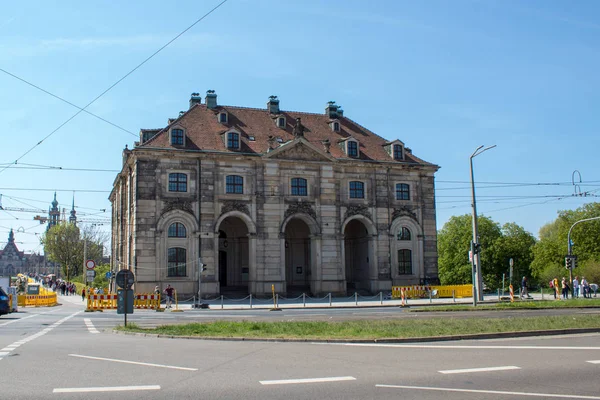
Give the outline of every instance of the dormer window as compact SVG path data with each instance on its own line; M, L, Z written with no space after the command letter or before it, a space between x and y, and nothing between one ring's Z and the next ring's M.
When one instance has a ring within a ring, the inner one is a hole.
M171 145L184 145L184 130L179 128L173 128L171 131Z
M359 154L358 146L358 142L357 141L349 140L351 141L347 141L347 155L350 157L357 158Z
M283 138L279 137L277 137L276 140L278 143L283 143Z
M218 115L218 121L221 123L228 123L228 114L225 112L220 112Z
M335 132L339 132L340 130L340 123L337 121L332 121L330 124L331 129Z
M396 160L403 160L403 146L398 144L394 144L393 147L393 158Z
M227 147L228 149L237 150L240 148L240 143L239 134L235 132L230 132L228 133L227 134Z
M277 120L277 126L280 128L285 128L286 126L286 121L285 117L278 117Z

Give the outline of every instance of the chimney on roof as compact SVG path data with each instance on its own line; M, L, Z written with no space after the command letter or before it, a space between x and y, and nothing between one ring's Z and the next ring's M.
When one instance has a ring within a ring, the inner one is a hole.
M196 104L201 104L202 99L201 98L200 94L195 92L196 93L192 93L190 99L189 104L189 108L191 108Z
M280 112L279 105L279 101L276 95L271 95L267 104L267 108L270 114L279 114Z
M330 119L336 119L338 116L338 112L339 106L335 104L335 101L329 101L325 110L326 116L327 114Z
M205 103L206 103L207 108L211 109L215 109L217 106L217 95L214 90L208 90L206 93Z

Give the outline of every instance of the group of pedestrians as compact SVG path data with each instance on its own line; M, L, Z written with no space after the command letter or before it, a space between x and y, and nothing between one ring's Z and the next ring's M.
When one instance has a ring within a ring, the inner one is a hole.
M595 298L598 285L589 283L583 275L580 282L578 276L575 276L572 282L572 289L566 277L563 277L560 283L560 285L557 277L550 281L549 286L554 289L554 298L558 299L558 289L561 288L561 297L565 300L569 298L569 293L571 293L571 298L579 298L581 294L585 298L591 298L593 292Z

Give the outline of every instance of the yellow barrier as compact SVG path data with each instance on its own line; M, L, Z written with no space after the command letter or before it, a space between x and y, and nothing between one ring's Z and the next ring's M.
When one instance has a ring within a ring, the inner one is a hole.
M117 309L117 294L91 294L87 296L87 306L86 311L95 311L111 309ZM134 309L152 309L157 310L160 306L160 294L134 294Z
M17 302L18 306L25 307L53 306L57 305L57 297L56 293L52 293L47 295L17 295Z
M430 292L436 292L436 297L445 298L452 298L453 296L457 298L466 297L472 297L472 285L456 285L434 286L422 286L417 285L413 286L396 286L392 287L392 298L396 299L400 299L402 289L404 289L405 297L413 299L416 298L424 298L429 297Z

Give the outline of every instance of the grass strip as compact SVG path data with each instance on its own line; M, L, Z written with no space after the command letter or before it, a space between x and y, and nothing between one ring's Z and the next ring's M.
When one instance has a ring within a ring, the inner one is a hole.
M501 310L524 309L553 309L576 308L600 308L600 299L570 299L568 300L534 300L536 301L517 300L512 303L508 302L504 302L492 304L483 304L479 303L477 307L474 307L470 304L462 304L442 306L416 308L408 309L413 312L426 312L449 311L478 311Z
M222 321L158 326L154 328L143 328L131 323L126 327L120 326L116 330L154 334L181 336L266 338L287 339L371 339L429 337L470 334L526 331L573 328L600 328L600 315L574 315L572 316L559 316L457 319L451 318L379 320L365 320L334 322L321 321L297 322Z

